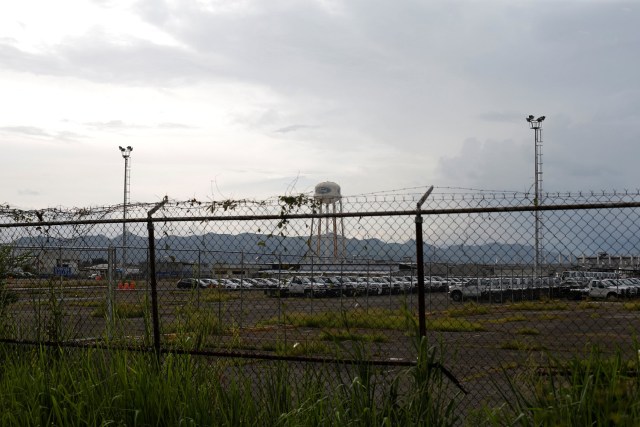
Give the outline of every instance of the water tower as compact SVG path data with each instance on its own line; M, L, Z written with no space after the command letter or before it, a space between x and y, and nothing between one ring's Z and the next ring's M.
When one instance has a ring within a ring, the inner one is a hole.
M315 227L312 218L311 234L311 249L318 256L326 259L331 258L335 260L344 258L346 253L345 246L343 218L339 218L335 217L317 218L317 233L314 240ZM331 214L342 213L342 197L339 185L333 182L328 181L319 183L315 186L314 199L319 202L319 213Z

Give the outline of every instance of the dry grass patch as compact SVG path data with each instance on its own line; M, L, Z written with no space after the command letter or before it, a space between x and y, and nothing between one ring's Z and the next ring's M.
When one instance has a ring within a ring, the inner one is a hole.
M539 335L540 333L540 331L538 329L534 328L521 328L517 330L516 331L515 333L519 335Z
M472 332L485 331L486 329L481 323L468 321L469 320L461 319L440 318L438 319L427 320L426 326L428 330L446 332Z
M505 307L512 310L533 311L557 311L568 310L570 306L568 303L560 301L525 301L517 303L507 304Z
M581 309L600 309L604 306L603 305L599 303L590 301L583 301L578 304L578 308Z
M636 301L634 302L627 302L623 304L623 308L630 311L640 311L640 301Z
M492 308L487 305L481 305L474 303L468 303L461 307L452 309L446 310L443 314L450 317L460 317L476 315L484 315L492 313Z
M352 310L338 313L334 312L305 313L303 312L287 312L281 317L273 318L268 320L263 324L276 324L284 322L285 324L298 327L321 328L331 329L342 328L378 329L410 330L413 326L414 318L408 313L402 310L369 309L371 310Z
M522 315L512 315L514 316L509 316L507 317L489 320L488 319L487 323L494 324L504 324L514 322L523 322L529 320L526 316Z
M505 342L499 346L500 349L509 350L514 350L530 352L531 351L538 351L545 350L545 347L539 343L534 343L525 341L515 340L510 340Z
M329 330L321 332L318 338L322 341L350 341L371 342L375 342L380 343L390 341L385 335L378 333L368 334L364 334L356 333L351 331L339 330Z

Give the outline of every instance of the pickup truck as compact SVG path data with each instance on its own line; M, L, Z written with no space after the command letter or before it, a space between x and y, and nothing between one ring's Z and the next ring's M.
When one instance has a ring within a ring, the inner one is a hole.
M595 299L610 299L625 298L635 296L637 288L622 283L616 279L594 279L590 281L586 287L582 288L573 289L574 292L579 292L582 297L587 297Z

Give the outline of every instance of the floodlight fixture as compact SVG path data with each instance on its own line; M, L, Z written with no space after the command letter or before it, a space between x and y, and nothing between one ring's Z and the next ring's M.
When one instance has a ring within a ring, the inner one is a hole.
M130 155L130 154L133 149L131 146L126 146L128 147L124 148L121 146L119 146L119 151L120 149L123 158L127 159Z

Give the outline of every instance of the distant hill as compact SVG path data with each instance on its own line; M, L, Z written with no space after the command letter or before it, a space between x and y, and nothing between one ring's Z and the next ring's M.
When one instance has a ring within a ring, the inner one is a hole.
M187 262L205 262L222 263L258 262L269 263L279 258L282 262L297 262L310 252L308 237L299 237L269 236L262 234L246 233L234 235L209 233L203 235L181 236L165 236L156 240L155 245L158 260L169 259ZM455 245L439 247L425 244L423 249L426 262L457 263L514 263L529 264L534 262L534 248L529 245L498 243L485 243L477 245ZM50 237L25 237L17 239L14 244L19 247L27 247L74 248L79 250L78 256L82 261L107 257L106 247L115 247L118 252L122 241L122 235L112 238L102 235L89 235L71 239L58 239ZM402 262L416 259L416 245L414 239L401 243L385 242L379 239L346 239L344 243L347 258L376 261ZM133 263L145 262L147 258L148 239L129 233L127 237L127 261ZM553 261L559 260L556 252L543 255Z

